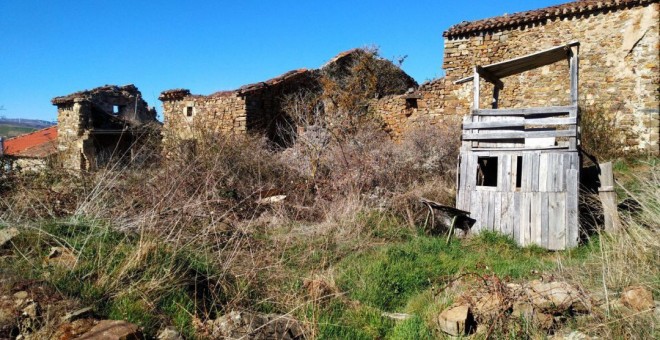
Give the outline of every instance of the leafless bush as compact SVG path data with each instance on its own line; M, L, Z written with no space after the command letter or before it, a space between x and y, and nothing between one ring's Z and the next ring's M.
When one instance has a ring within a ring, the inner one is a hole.
M582 149L594 157L600 162L612 161L621 158L633 158L639 154L627 144L627 141L638 137L632 130L622 125L617 121L615 113L618 109L614 108L607 109L601 106L583 106L580 110L580 122Z

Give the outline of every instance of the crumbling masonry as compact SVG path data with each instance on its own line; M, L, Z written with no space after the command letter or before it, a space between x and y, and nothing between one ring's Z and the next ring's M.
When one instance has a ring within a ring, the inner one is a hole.
M121 160L129 160L133 157L134 147L140 136L141 128L149 125L157 127L156 112L154 108L149 108L147 104L142 98L140 91L133 85L120 86L106 85L95 89L78 92L65 96L57 97L52 99L52 104L57 106L58 110L58 149L62 166L69 169L94 170L104 166L112 159Z
M444 32L445 46L443 65L445 77L424 84L413 94L385 98L379 101L376 109L385 120L393 136L399 136L410 126L417 124L437 124L471 113L472 82L455 83L472 75L474 66L487 65L575 41L580 42L580 106L598 108L615 119L618 125L627 128L639 137L625 141L629 146L637 146L657 154L659 147L658 141L660 134L659 101L660 75L659 5L657 0L621 0L617 1L583 0L535 10L458 24ZM568 74L565 70L566 60L521 74L509 80L500 93L499 108L516 108L566 105L569 89ZM492 84L483 82L481 86L484 93L492 92ZM482 98L482 108L492 104L488 98Z

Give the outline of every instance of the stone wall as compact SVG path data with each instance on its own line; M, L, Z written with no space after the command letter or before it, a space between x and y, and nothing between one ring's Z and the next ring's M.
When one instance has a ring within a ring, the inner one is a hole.
M659 105L659 86L660 82L659 57L660 46L658 22L658 2L624 8L614 8L577 15L565 15L516 27L477 31L460 35L451 35L446 38L443 66L447 76L421 85L418 90L417 109L406 109L406 96L392 96L384 98L374 104L374 111L382 117L388 131L395 137L401 136L408 126L414 126L421 121L439 125L449 117L469 114L473 100L472 82L455 85L455 81L472 75L474 65L482 66L522 56L574 41L580 41L580 90L579 103L582 108L601 110L603 114L614 118L618 125L632 132L639 137L622 142L658 153L658 139L660 132ZM502 79L505 87L499 94L499 108L569 105L569 70L567 60ZM493 85L481 80L481 108L491 108Z
M133 130L145 124L157 122L155 109L149 107L143 99L139 90L133 84L122 86L107 85L90 90L81 91L65 96L57 97L52 99L52 104L57 106L58 112L58 150L61 163L64 168L81 170L93 170L100 166L99 161L107 155L122 153L126 150L118 150L118 144L126 145L131 142ZM103 133L99 138L94 137L94 133ZM108 144L113 138L117 142Z
M461 116L469 113L468 109L463 106L457 93L470 91L468 85L454 86L444 78L440 78L421 85L415 92L404 95L387 96L373 103L373 109L377 116L383 120L386 132L395 139L401 138L408 129L423 125L430 125L453 124L461 120ZM447 91L447 88L455 88L455 91Z
M580 41L580 107L603 110L602 114L614 117L619 125L638 135L637 140L627 140L628 145L638 146L654 152L658 152L659 121L659 55L658 2L629 8L611 9L573 16L560 17L517 28L474 32L461 36L451 36L445 39L445 55L443 67L446 71L447 93L458 98L457 114L469 110L472 100L472 92L460 86L453 85L453 81L470 76L475 65L485 65L521 56L573 41ZM500 93L500 108L517 107L567 105L569 100L569 76L567 63L563 61L504 79L504 89ZM491 86L484 81L481 107L489 107Z
M87 102L81 101L58 105L58 150L63 167L69 169L80 169L83 165L83 156L82 151L83 145L83 141L89 137L85 132L85 123L89 114L89 106Z
M199 138L201 134L210 133L245 133L247 129L246 121L247 117L247 111L244 97L240 96L234 91L208 96L187 95L175 100L163 100L163 113L164 117L163 136L163 142L166 147L171 146L173 141L180 140L191 140Z

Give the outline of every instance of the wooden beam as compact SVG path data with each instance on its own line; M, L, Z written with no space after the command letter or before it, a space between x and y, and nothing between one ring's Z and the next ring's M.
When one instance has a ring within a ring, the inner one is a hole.
M477 153L482 152L496 152L500 151L504 153L512 152L517 151L515 152L534 151L542 151L546 150L549 151L568 150L568 146L548 146L546 147L510 147L504 148L506 147L496 148L472 148L470 151Z
M478 71L478 66L474 68L474 73L473 90L474 94L473 101L473 110L479 110L479 101L480 83L480 79Z
M463 133L463 140L485 140L508 139L540 138L557 137L574 137L577 132L577 128L574 126L564 130L538 131L509 131L503 132L499 131L495 132L487 131L481 131L478 133Z
M493 84L494 84L497 89L503 89L504 85L502 81L487 70L480 66L477 66L476 69L477 73L483 78L489 82Z
M473 113L474 115L485 116L518 116L537 115L560 114L569 114L574 111L577 111L577 107L573 106L555 106L553 107L541 107L527 108L505 109L482 109L474 110Z
M579 93L578 89L579 85L579 46L572 46L569 51L570 61L570 83L571 105L576 106L578 105Z
M578 119L574 118L535 118L537 119L532 118L524 119L521 117L514 117L514 119L496 121L474 122L463 123L463 130L476 129L487 129L511 127L521 127L533 125L575 125Z

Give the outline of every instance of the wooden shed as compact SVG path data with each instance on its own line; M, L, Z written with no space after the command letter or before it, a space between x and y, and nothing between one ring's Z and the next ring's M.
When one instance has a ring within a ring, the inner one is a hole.
M578 150L579 141L578 118L578 41L536 53L486 66L475 66L473 76L456 82L473 81L474 95L472 114L464 118L457 184L457 208L471 212L471 217L476 220L473 231L490 230L510 235L522 246L535 244L548 249L559 250L574 247L578 244L578 206L579 176L581 160ZM498 93L504 87L503 78L557 62L567 60L567 70L570 74L570 105L562 106L498 109ZM481 79L494 84L492 108L479 108L480 84Z

